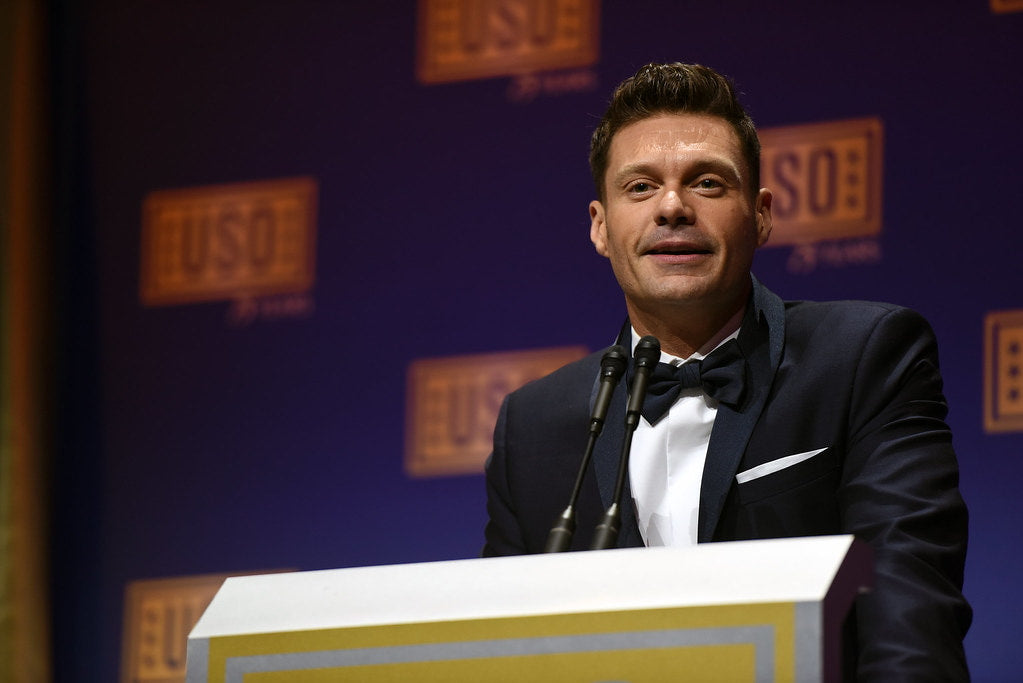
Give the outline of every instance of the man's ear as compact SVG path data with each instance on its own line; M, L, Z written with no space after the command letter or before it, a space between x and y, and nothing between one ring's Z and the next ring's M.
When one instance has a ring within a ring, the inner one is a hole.
M767 243L771 232L773 228L773 220L771 210L773 195L771 191L765 188L761 188L758 192L755 209L756 215L757 247L762 246Z
M590 238L598 254L608 258L607 241L605 210L601 203L597 200L592 200L589 205L589 212L591 221Z

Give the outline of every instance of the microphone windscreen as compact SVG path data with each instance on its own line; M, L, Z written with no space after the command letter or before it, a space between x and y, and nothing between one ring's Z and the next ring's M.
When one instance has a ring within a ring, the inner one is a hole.
M616 344L606 351L601 360L601 379L617 382L624 372L627 366L628 356L624 347Z
M658 340L650 334L640 339L633 353L634 360L637 368L652 368L660 359L660 345Z

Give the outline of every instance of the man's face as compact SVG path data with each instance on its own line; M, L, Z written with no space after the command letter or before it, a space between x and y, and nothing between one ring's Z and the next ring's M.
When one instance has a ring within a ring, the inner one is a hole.
M724 119L700 114L663 114L635 122L619 130L611 140L604 182L605 200L590 202L591 239L598 253L609 258L632 315L664 313L664 305L685 308L692 312L725 310L730 314L745 302L749 286L749 271L755 249L766 242L771 229L771 192L750 187L750 176L737 135Z

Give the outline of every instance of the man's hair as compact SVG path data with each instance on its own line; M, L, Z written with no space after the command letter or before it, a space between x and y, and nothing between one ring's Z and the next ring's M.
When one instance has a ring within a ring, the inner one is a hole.
M614 135L625 126L656 115L681 113L710 115L724 119L736 132L749 170L752 194L759 190L760 145L753 121L739 102L731 80L706 66L680 63L664 64L653 63L641 67L634 76L629 77L616 88L608 108L592 136L589 156L591 171L599 199L603 200L605 192L604 183L610 145Z

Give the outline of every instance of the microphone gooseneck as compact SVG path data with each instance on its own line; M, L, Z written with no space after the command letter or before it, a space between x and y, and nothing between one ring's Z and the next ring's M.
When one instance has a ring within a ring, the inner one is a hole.
M606 351L602 358L599 379L599 387L591 414L588 440L568 504L550 531L546 543L544 552L563 552L570 547L576 524L576 515L575 508L596 441L600 434L616 387L627 366L628 358L625 348L616 344Z
M612 503L607 509L603 518L596 528L591 546L592 550L606 549L616 546L620 524L620 506L626 479L633 435L640 419L652 370L660 360L660 344L656 338L648 335L640 339L633 354L634 368L633 383L629 393L625 419L625 431Z

